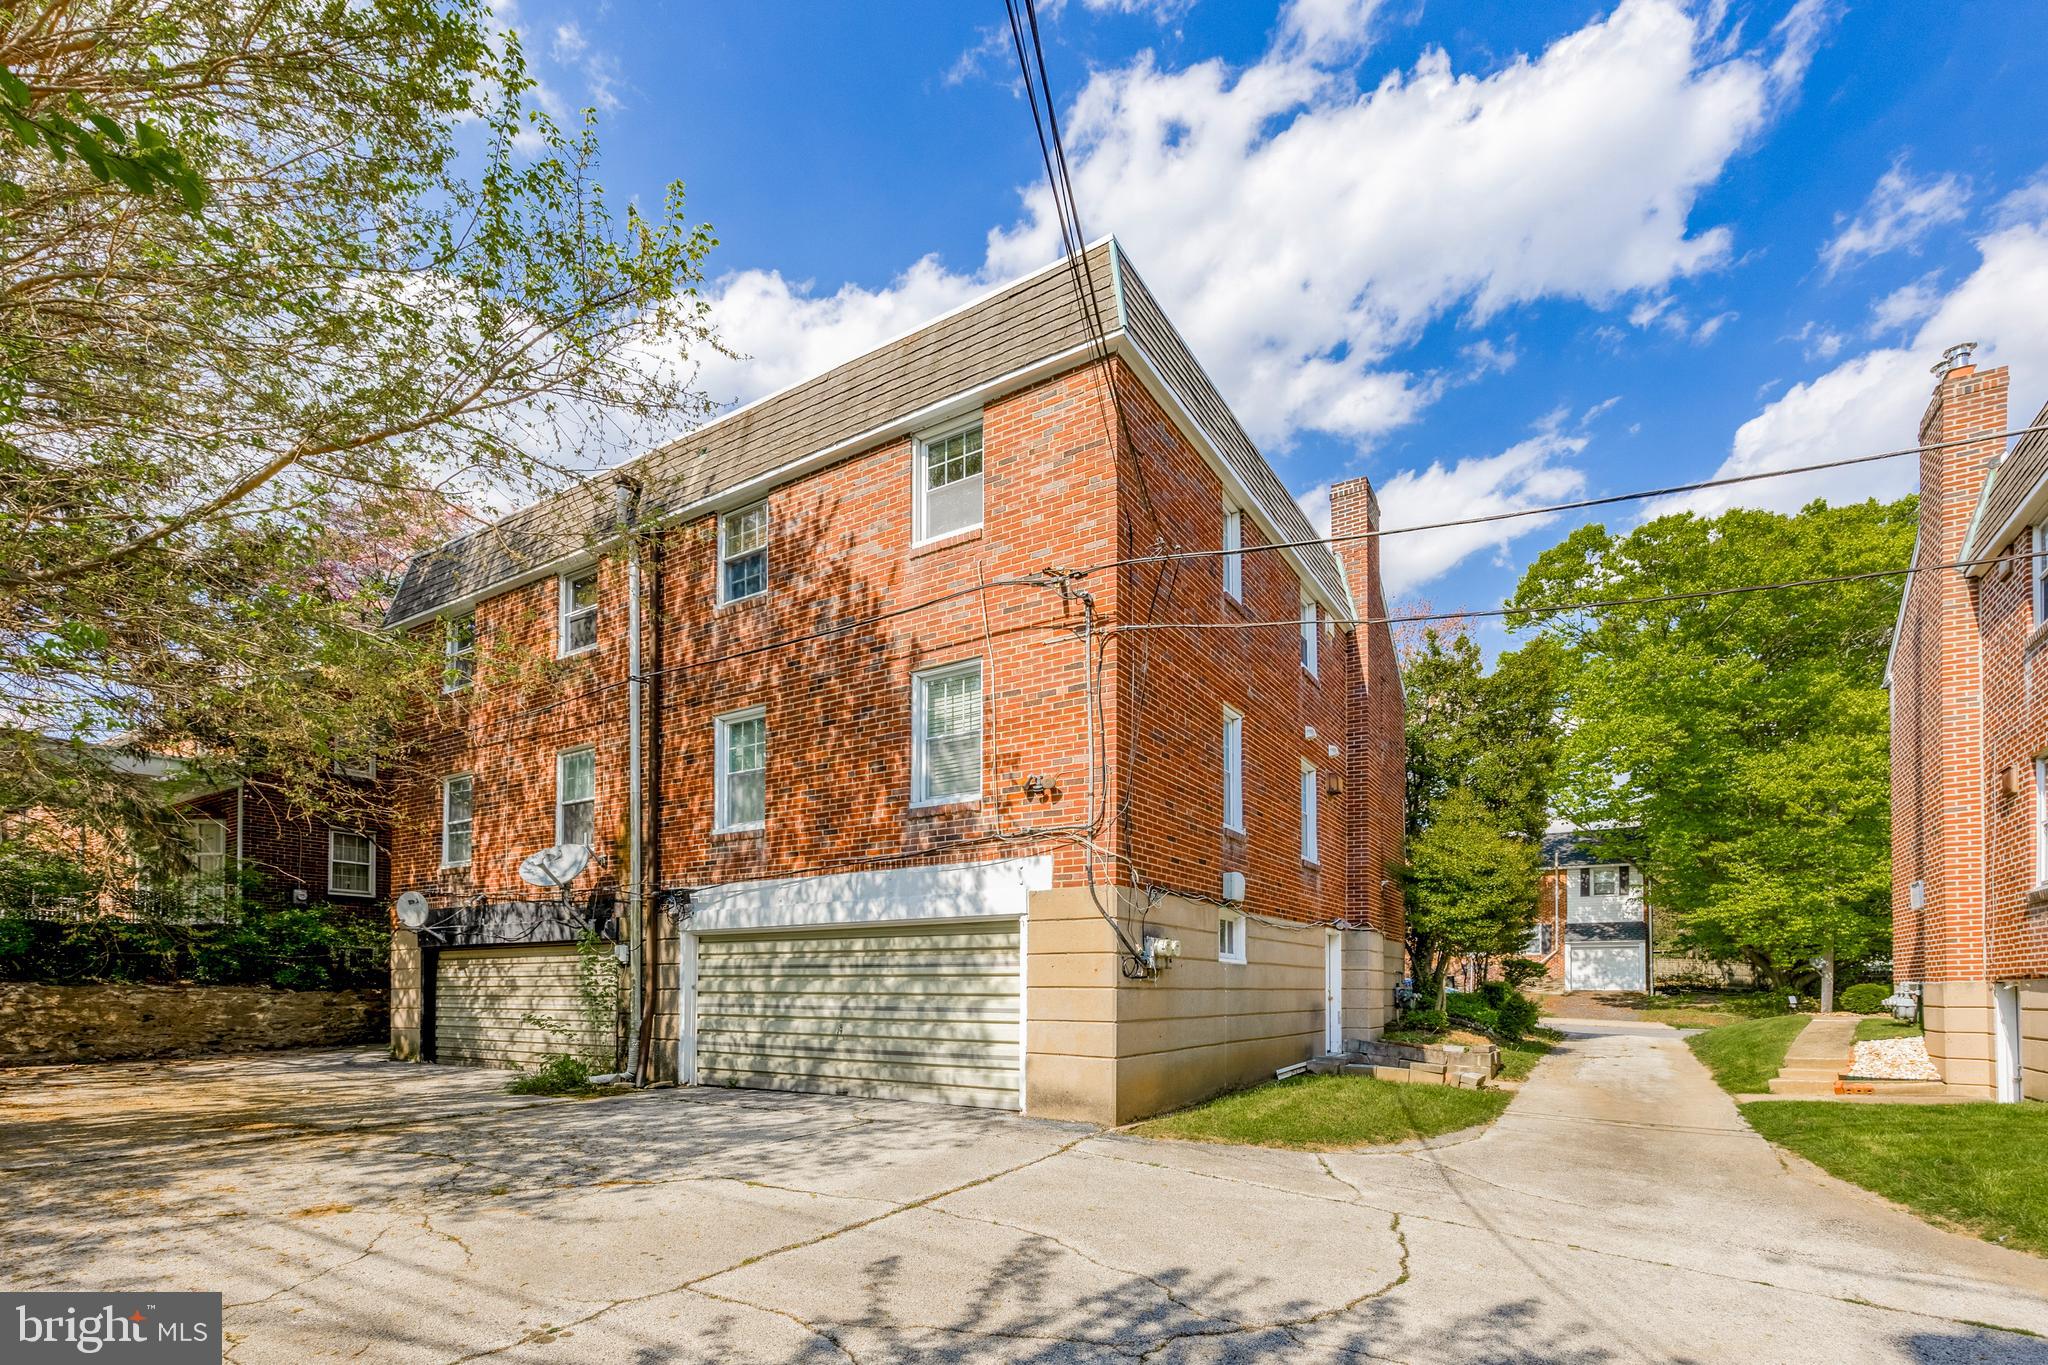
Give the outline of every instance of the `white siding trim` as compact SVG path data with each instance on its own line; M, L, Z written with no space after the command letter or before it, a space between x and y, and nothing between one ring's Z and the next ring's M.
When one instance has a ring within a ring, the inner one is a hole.
M866 925L933 920L1002 918L1028 915L1030 894L1052 886L1052 858L1044 856L933 867L910 867L733 883L692 891L687 929L690 933Z

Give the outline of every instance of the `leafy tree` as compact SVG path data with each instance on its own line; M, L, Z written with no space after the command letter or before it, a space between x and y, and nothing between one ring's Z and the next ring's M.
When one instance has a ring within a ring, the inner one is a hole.
M1888 712L1881 678L1901 580L1889 579L1520 616L1513 623L1540 630L1568 653L1567 723L1561 747L1557 807L1577 824L1634 827L1636 856L1685 944L1712 955L1742 958L1780 988L1811 977L1810 963L1820 962L1825 1006L1836 960L1884 951L1889 942L1889 833ZM1619 537L1596 525L1581 528L1530 566L1510 606L1524 610L1900 568L1907 562L1917 513L1911 497L1892 504L1810 505L1795 516L1735 509L1712 519L1686 514L1662 517Z
M1502 956L1515 952L1526 938L1536 910L1540 863L1540 845L1517 831L1503 829L1498 815L1470 790L1459 788L1447 794L1428 826L1409 840L1401 879L1407 904L1409 948L1418 992L1425 999L1441 995L1445 974L1452 961L1465 955Z
M46 1L0 11L0 456L0 686L10 701L0 748L0 810L49 807L95 822L115 775L90 747L47 741L120 737L241 771L262 766L308 805L332 799L331 759L360 759L436 681L432 640L395 640L377 629L385 575L334 570L376 546L387 561L445 534L448 507L477 492L522 499L696 418L707 406L687 385L690 353L714 346L699 288L712 234L684 219L680 183L654 212L613 204L600 186L594 125L565 132L533 107L518 42L482 0L285 0L248 7L196 0Z
M1411 965L1420 995L1440 994L1447 965L1466 955L1489 957L1518 950L1537 911L1535 878L1555 751L1555 719L1560 650L1544 638L1499 658L1489 674L1476 644L1463 634L1445 637L1426 631L1404 666L1408 760L1406 806L1408 865L1403 874Z

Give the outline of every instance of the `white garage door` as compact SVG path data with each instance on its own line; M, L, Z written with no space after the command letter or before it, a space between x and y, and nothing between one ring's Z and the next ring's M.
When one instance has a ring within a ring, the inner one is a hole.
M435 1058L440 1063L530 1068L551 1053L571 1053L605 1071L613 1064L613 1032L587 1019L579 986L580 967L576 948L568 944L471 950L446 950L439 954L435 976L434 1022ZM530 1022L529 1015L556 1022L568 1032L559 1033Z
M695 1010L698 1083L924 1100L1007 1109L1020 1108L1021 1028L1019 931L1014 921L919 927L706 935L698 939Z
M1645 988L1645 945L1638 943L1617 944L1568 944L1566 951L1566 990L1640 991Z

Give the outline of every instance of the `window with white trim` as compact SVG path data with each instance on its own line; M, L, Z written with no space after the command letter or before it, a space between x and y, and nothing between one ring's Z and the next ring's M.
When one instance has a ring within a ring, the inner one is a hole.
M443 782L441 867L445 868L466 867L471 864L473 848L473 775L448 776Z
M1302 764L1300 783L1300 803L1302 860L1313 865L1319 861L1319 798L1318 769L1305 760Z
M923 805L977 799L982 791L982 663L976 660L913 675L913 718L912 791L914 804Z
M376 777L376 761L374 755L355 760L334 759L332 766L336 773L346 777L369 780Z
M920 543L980 527L983 520L983 431L978 418L974 423L915 443L914 539Z
M1303 596L1300 606L1300 660L1302 668L1312 677L1317 676L1319 659L1318 608L1314 598Z
M2048 622L2048 521L2035 526L2032 531L2033 556L2030 564L2029 581L2034 623L2038 625Z
M560 606L559 635L559 654L564 657L595 649L597 643L598 584L597 570L593 567L573 574L563 574L559 580Z
M469 613L447 619L445 628L444 649L443 692L454 692L471 686L474 680L476 657L476 625L474 613Z
M2038 757L2034 762L2036 809L2036 884L2048 886L2048 757Z
M768 506L764 502L723 514L719 521L720 601L728 604L765 593L768 584Z
M718 832L761 829L765 821L765 760L766 754L765 709L756 707L716 718L715 727L715 827Z
M1231 600L1241 601L1243 594L1242 570L1243 515L1239 509L1226 507L1223 517L1222 548L1225 552L1222 558L1223 592Z
M1239 833L1244 832L1243 786L1243 715L1226 705L1223 712L1223 823L1226 830Z
M375 895L375 847L370 837L359 833L329 828L328 889L329 894L357 897L369 897Z
M585 747L558 753L557 767L556 843L592 846L594 842L595 820L595 757L593 748Z
M1218 961L1227 964L1243 964L1247 961L1245 916L1240 912L1226 907L1218 911Z
M225 898L227 857L227 825L219 819L201 818L186 821L186 836L190 870L185 882L183 899L188 906L217 905Z

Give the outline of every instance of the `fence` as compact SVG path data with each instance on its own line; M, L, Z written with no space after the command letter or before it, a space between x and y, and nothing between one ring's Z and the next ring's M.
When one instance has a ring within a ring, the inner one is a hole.
M1748 964L1732 961L1718 961L1708 958L1678 955L1656 954L1653 959L1653 978L1657 983L1710 982L1725 987L1749 988L1755 986L1755 973Z

